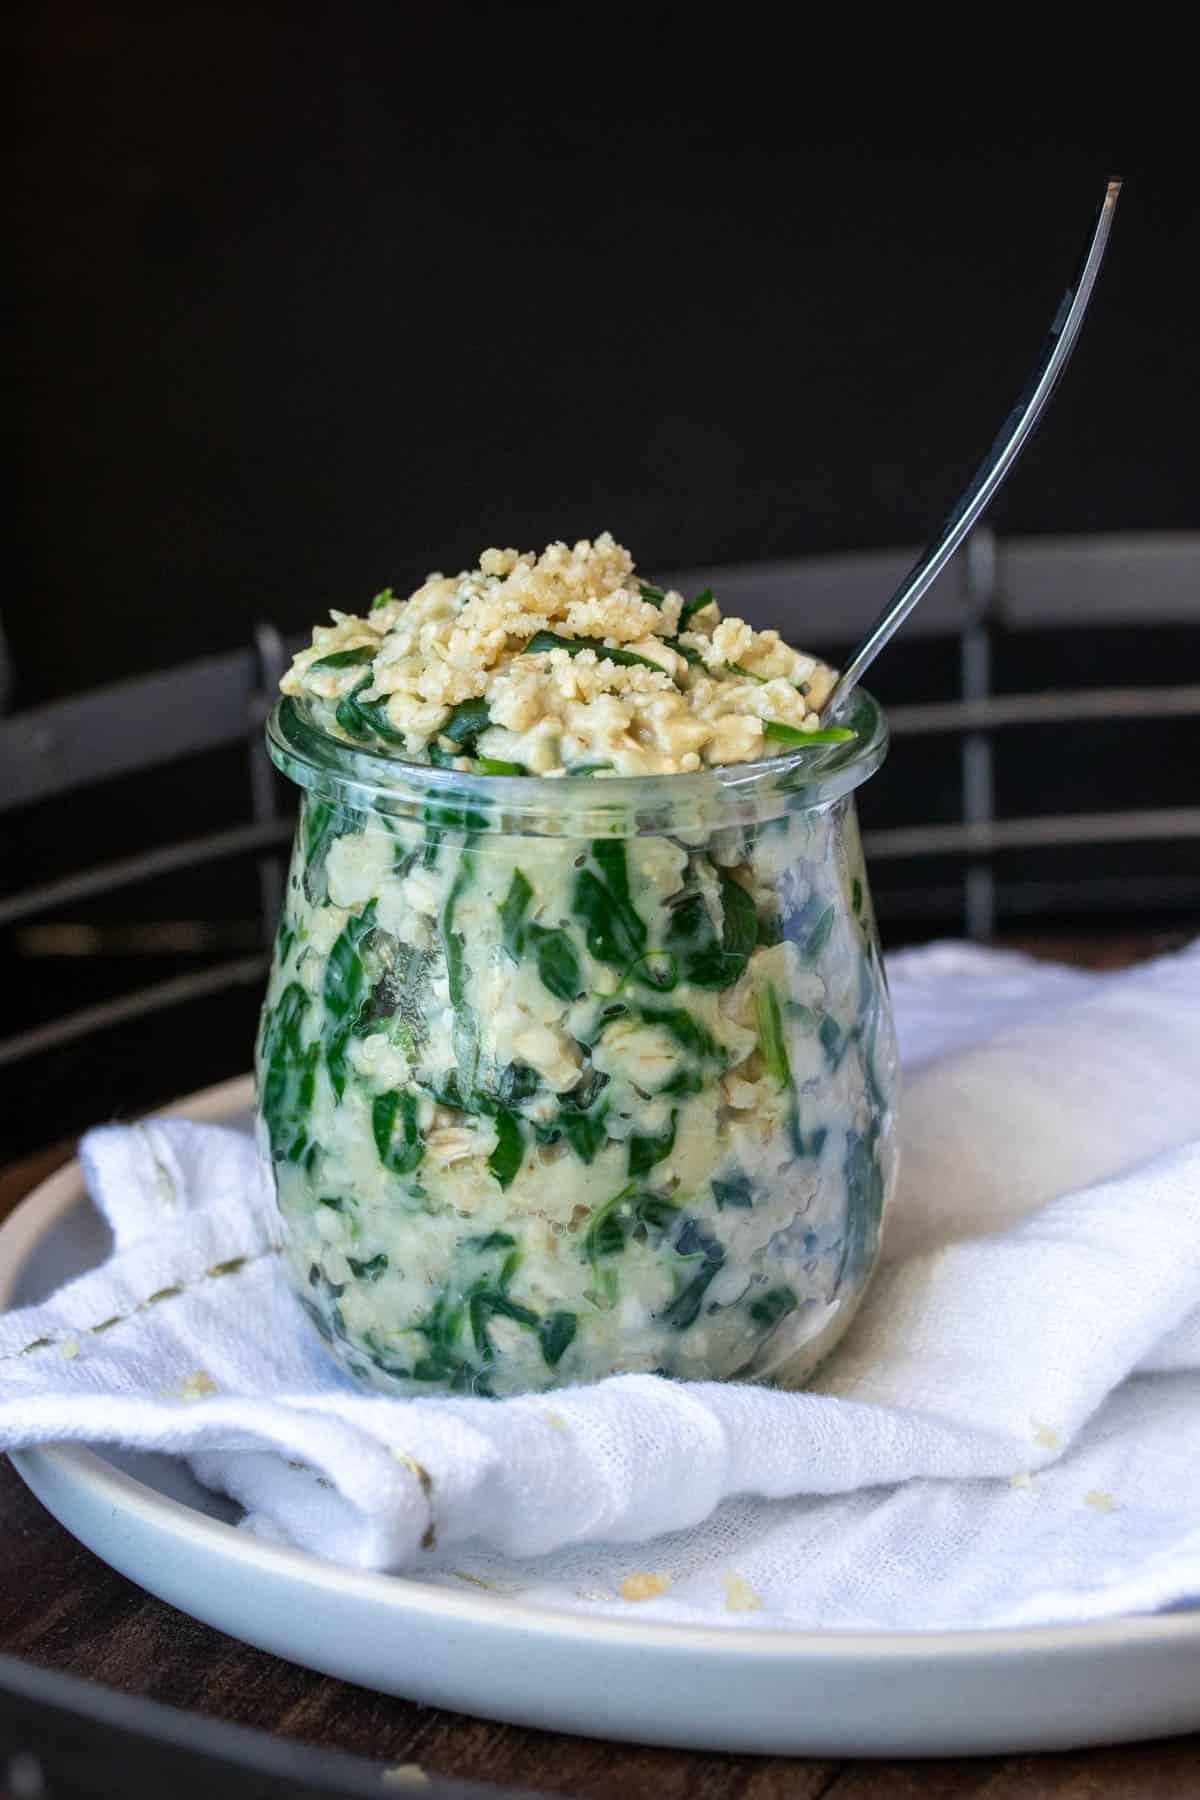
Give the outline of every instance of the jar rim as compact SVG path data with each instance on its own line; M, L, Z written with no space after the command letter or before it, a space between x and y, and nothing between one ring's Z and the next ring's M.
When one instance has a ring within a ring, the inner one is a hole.
M606 775L601 779L574 780L564 776L474 774L417 762L386 752L353 745L319 726L305 701L283 696L271 710L266 728L268 750L275 767L309 793L357 811L412 818L434 825L458 823L469 812L467 829L521 835L653 835L762 821L789 813L822 810L876 774L888 751L889 733L885 711L867 690L858 687L835 721L857 733L853 740L800 747L750 763L727 764L682 774ZM444 820L443 810L459 816Z

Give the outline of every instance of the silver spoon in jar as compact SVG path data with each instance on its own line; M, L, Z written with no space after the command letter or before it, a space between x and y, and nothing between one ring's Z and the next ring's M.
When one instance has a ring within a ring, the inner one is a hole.
M865 672L936 579L998 492L1043 412L1070 357L1084 319L1107 246L1122 182L1109 180L1096 223L1075 278L1061 302L1033 372L1002 429L932 543L905 576L863 642L842 671L820 715L823 726L838 712Z

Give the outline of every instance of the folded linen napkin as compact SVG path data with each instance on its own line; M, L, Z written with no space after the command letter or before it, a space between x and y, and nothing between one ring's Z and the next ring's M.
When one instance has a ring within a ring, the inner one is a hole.
M187 1456L200 1480L241 1503L247 1528L353 1566L404 1570L450 1587L474 1582L566 1610L627 1613L635 1595L646 1617L775 1627L926 1628L1084 1620L1200 1600L1200 946L1114 977L948 943L893 957L890 969L905 1074L901 1185L885 1236L885 1262L848 1338L807 1394L632 1376L529 1399L386 1399L357 1392L328 1364L285 1289L275 1254L279 1228L245 1133L170 1119L93 1131L81 1147L89 1188L114 1233L112 1258L41 1304L0 1318L0 1450L52 1440L112 1442Z

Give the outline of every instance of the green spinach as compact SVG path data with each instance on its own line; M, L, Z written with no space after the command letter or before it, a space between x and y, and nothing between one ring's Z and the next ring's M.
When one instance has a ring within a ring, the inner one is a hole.
M525 653L542 653L561 648L573 656L584 650L594 650L599 660L607 659L617 664L633 666L638 665L662 671L662 665L647 657L616 647L609 646L600 639L586 637L566 638L547 630L541 630L525 645Z
M710 1184L718 1210L727 1208L744 1209L752 1208L754 1202L755 1184L748 1175L736 1170L723 1179L711 1178Z
M315 1090L316 1068L321 1046L317 1038L306 1047L301 1037L301 1024L311 999L300 983L291 983L284 991L275 1007L264 1015L259 1048L260 1103L274 1160L300 1162L309 1148L308 1121Z
M376 903L372 899L359 915L349 919L333 945L326 964L323 988L325 1019L323 1034L326 1064L337 1104L342 1101L346 1081L346 1052L349 1041L356 1028L367 991L367 980L361 953L364 940L374 928Z
M350 1256L346 1258L348 1266L356 1279L372 1282L378 1281L389 1266L388 1256L381 1252L368 1259L360 1260Z
M754 999L760 1047L766 1071L781 1089L789 1086L791 1079L790 1064L784 1034L782 1013L778 994L773 984L768 983L756 991Z
M575 1338L577 1329L577 1316L570 1311L557 1311L543 1317L538 1327L539 1341L544 1360L549 1367L556 1367Z
M503 1189L507 1189L521 1167L524 1151L524 1141L519 1123L515 1115L505 1108L497 1106L493 1119L497 1132L497 1143L488 1160L489 1169Z
M724 1250L718 1240L709 1234L690 1216L685 1216L673 1247L677 1257L695 1269L660 1316L665 1324L678 1331L688 1329L696 1320L708 1289L724 1262Z
M309 665L305 673L334 672L361 665L371 662L377 653L378 644L365 644L345 650L331 653L316 660Z
M470 698L456 704L451 708L447 719L440 728L438 736L451 742L459 754L475 755L478 736L491 725L490 711L484 698Z
M392 1090L376 1096L372 1105L372 1132L381 1163L389 1172L401 1176L412 1174L419 1167L424 1155L424 1145L419 1132L416 1099L411 1093ZM398 1116L400 1124L399 1142L394 1134Z
M786 1285L779 1285L768 1290L750 1302L748 1310L753 1321L765 1327L773 1327L796 1308L798 1303L794 1290Z
M591 846L592 858L599 872L587 867L579 871L573 893L573 907L583 923L588 950L596 960L625 971L641 956L646 944L647 929L633 902L630 890L624 840L617 838L595 840Z
M779 721L767 719L763 721L763 737L791 747L802 747L838 744L854 740L858 736L855 731L845 728L823 728L804 730Z
M706 588L697 596L685 602L681 610L679 625L680 632L687 629L693 617L704 610L713 603L713 595L710 588Z
M692 888L672 909L665 939L678 958L683 979L694 986L717 991L726 989L742 977L757 941L758 921L752 897L732 876L719 869L718 874L722 912L722 932L718 938L703 894Z
M627 1172L632 1177L641 1176L669 1156L674 1147L678 1117L678 1111L672 1111L669 1124L665 1131L659 1134L631 1135L628 1141L628 1155Z
M372 684L372 677L367 677L339 702L335 712L336 721L348 735L360 740L368 740L372 735L403 750L406 746L405 734L393 728L388 715L386 696L371 702L364 701L361 696Z

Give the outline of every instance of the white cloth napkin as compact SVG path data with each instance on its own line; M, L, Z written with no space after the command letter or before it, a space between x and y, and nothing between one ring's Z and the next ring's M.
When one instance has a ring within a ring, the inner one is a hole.
M885 1234L886 1259L855 1326L812 1393L629 1377L525 1400L386 1399L355 1392L328 1364L284 1287L275 1252L279 1230L247 1135L176 1120L94 1130L82 1144L87 1182L115 1237L111 1259L46 1301L0 1319L0 1449L69 1438L186 1455L200 1480L243 1505L246 1528L353 1566L407 1571L443 1585L480 1584L564 1610L614 1612L657 1618L777 1627L938 1628L1090 1619L1200 1600L1200 946L1120 975L1092 975L950 943L896 956L890 966L905 1075L901 1188Z

